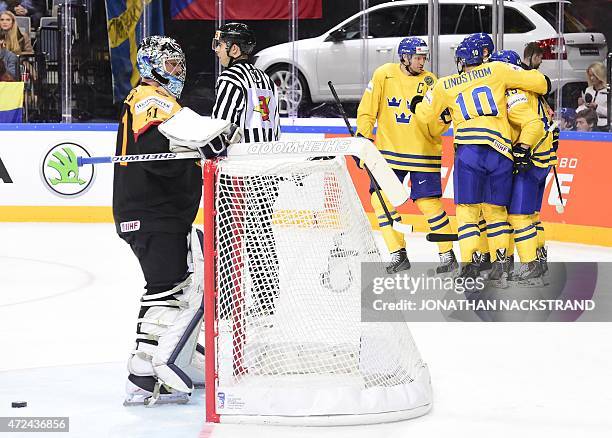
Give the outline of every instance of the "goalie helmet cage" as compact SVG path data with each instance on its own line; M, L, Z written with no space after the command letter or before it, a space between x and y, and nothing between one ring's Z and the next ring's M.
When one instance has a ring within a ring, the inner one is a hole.
M381 262L370 225L348 173L344 157L324 161L232 160L205 161L203 168L204 258L205 393L206 422L256 423L314 426L372 424L412 418L428 413L432 400L429 370L422 360L406 323L361 322L360 262Z

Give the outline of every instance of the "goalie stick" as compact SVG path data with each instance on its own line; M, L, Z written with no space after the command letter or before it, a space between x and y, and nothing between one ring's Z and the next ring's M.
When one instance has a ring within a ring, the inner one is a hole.
M183 159L200 159L201 157L200 152L194 152L176 153L168 152L166 153L158 153L134 155L108 156L86 157L77 157L77 163L78 167L90 164L123 163L121 162L136 162L159 161Z
M386 217L394 230L404 234L412 232L412 225L404 224L398 221L394 221L381 193L379 185L366 164L364 164L364 168L366 171L370 180L373 184L375 192L384 211ZM328 85L333 96L337 107L343 118L349 132L352 137L356 136L346 114L334 87L332 81L328 81Z

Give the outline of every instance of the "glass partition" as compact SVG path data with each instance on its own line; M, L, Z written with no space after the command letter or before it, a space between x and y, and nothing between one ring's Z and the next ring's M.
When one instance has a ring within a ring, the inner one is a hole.
M258 40L253 59L256 64L270 74L281 90L281 110L283 117L339 117L327 82L332 81L349 116L355 116L357 105L375 69L386 62L398 62L397 51L399 41L405 36L421 36L430 45L430 59L426 68L440 76L456 73L454 50L468 33L485 32L492 34L499 48L514 50L523 57L526 45L532 42L542 51L539 69L551 78L554 93L549 101L561 124L563 113L571 119L579 111L596 108L589 95L595 95L600 109L597 118L601 129L607 122L602 96L607 88L607 42L612 33L608 25L612 10L596 0L575 0L571 2L544 1L537 3L482 0L477 3L433 0L418 0L409 3L377 0L282 0L276 4L276 17L252 16L247 19L236 18L236 5L247 0L216 0L209 2L194 0L193 4L206 5L208 16L197 19L179 10L184 1L139 0L135 2L78 0L49 0L38 21L19 20L33 40L34 53L21 53L21 79L25 81L24 118L28 121L86 122L115 120L123 98L139 78L131 68L131 57L143 36L159 32L161 19L164 33L177 39L187 55L187 79L181 103L203 114L210 114L214 102L215 82L222 69L209 44L217 26L230 21L243 21L253 28ZM129 3L133 9L128 13L112 12L115 6ZM129 55L126 61L117 61L122 50ZM128 73L117 73L121 62Z

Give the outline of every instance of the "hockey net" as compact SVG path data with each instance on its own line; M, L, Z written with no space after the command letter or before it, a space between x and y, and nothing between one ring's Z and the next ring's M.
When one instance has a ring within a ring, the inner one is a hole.
M431 404L430 378L406 323L361 323L360 272L361 262L381 262L371 228L346 168L344 156L329 160L308 161L248 160L223 160L205 163L204 196L206 257L205 278L206 391L207 420L296 424L360 424L410 418L427 412Z

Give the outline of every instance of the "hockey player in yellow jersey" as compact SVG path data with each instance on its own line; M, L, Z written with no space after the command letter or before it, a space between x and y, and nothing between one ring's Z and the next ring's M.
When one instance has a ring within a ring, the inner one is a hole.
M359 105L357 119L357 134L372 139L375 122L377 124L376 145L401 181L409 178L411 182L411 197L426 218L432 232L451 233L450 223L440 199L442 194L440 173L442 149L441 135L448 127L450 120L446 122L439 116L424 123L417 122L410 111L409 106L412 97L416 95L422 96L433 87L437 77L423 69L429 52L424 40L412 36L400 41L398 52L400 63L386 63L375 71ZM393 229L378 198L371 187L371 202L388 249L392 256L392 262L387 268L389 274L410 268L410 264L406 253L404 236ZM459 268L450 242L438 243L441 263L437 268L438 273L451 272ZM389 207L393 220L400 221L400 215ZM384 196L385 204L390 205Z
M480 259L480 271L489 271L491 268L491 259L488 245L486 227L486 222L481 211L479 219L479 224L480 237L479 250L481 254ZM467 36L464 40L470 40L475 43L480 45L482 48L483 62L488 62L490 56L495 50L493 41L490 35L486 33L475 33Z
M513 181L511 203L508 209L508 220L514 231L514 243L523 266L510 278L526 286L543 286L543 264L540 260L539 234L543 236L543 232L538 234L539 216L546 179L552 165L556 165L557 159L554 144L555 132L551 127L553 123L548 106L543 96L523 90L507 90L507 105L509 120L514 129L513 142L519 145L532 145L530 149L524 148L521 155L515 154L515 163L516 171ZM500 51L492 54L491 59L519 66L521 62L520 56L514 51ZM529 127L524 127L524 121L533 119L533 114L537 115L539 123Z
M511 128L507 118L505 93L508 88L520 88L540 94L546 94L550 87L549 80L538 71L524 71L517 67L498 62L483 64L482 46L465 40L456 50L456 59L459 73L439 79L422 104L418 105L422 99L414 98L411 104L411 109L417 119L425 123L434 119L448 107L453 122L455 148L454 185L461 259L463 265L461 275L465 277L478 277L480 256L478 251L480 232L478 221L481 209L487 224L487 235L491 252L495 258L490 280L503 280L508 274L510 268L508 258L510 226L507 220L507 207L510 203L513 168L513 151L511 137Z

